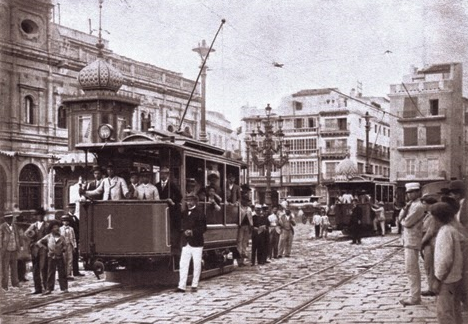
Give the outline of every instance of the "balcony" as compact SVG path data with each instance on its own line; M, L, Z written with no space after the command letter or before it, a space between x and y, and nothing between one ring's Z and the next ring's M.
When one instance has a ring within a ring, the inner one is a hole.
M321 136L325 137L328 136L348 136L350 133L350 122L345 125L324 126L321 126L320 131Z
M318 127L305 127L303 128L293 128L283 129L284 133L289 134L300 133L298 134L309 133L317 133L318 131Z
M397 172L397 180L446 180L446 171L413 171L405 172L407 171L403 172Z
M428 92L443 91L452 91L453 89L452 84L452 80L440 80L438 81L425 81L417 82L405 83L406 88L409 93L415 92L414 93ZM404 86L401 84L395 84L390 86L390 95L403 95L408 96Z
M421 111L421 113L415 109L410 109L412 110L402 110L398 112L398 122L402 123L409 122L433 121L438 120L442 120L446 118L446 109L438 109L437 113L435 114L431 114L427 111ZM423 115L420 114L422 113Z
M338 147L332 147L322 148L322 150L321 155L323 159L328 159L326 158L333 159L342 159L346 157L350 150L350 146L346 146L340 147L342 146Z
M390 154L387 152L373 148L370 148L369 150L370 154L370 158L383 160L385 161L389 161L390 159ZM360 156L365 157L367 153L366 152L366 147L362 146L358 146L357 150L357 154Z
M410 145L406 144L402 141L397 141L397 150L400 151L421 151L440 150L445 150L446 146L446 144L445 140L441 140L439 144L428 144L423 140L420 139L417 144L413 145Z

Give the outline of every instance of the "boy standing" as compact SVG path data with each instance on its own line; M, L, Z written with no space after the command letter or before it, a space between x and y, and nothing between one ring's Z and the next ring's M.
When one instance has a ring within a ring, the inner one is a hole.
M48 262L48 271L47 290L42 295L49 295L54 290L55 280L55 273L58 269L59 275L59 282L60 288L64 293L68 293L68 286L64 260L63 256L66 251L66 247L65 238L60 235L60 224L57 220L50 221L50 233L36 243L39 246L47 248Z
M18 228L13 222L13 212L6 212L4 216L5 222L0 225L0 251L2 271L2 287L4 290L8 290L8 281L11 274L11 282L12 286L18 288L19 284L17 266L17 260L19 252L23 249L22 242L20 239Z
M64 263L65 263L67 279L70 280L74 280L72 274L73 264L74 252L77 247L76 238L75 233L73 228L69 225L70 219L68 215L63 215L61 218L63 226L60 229L60 235L65 238L66 251L64 254Z

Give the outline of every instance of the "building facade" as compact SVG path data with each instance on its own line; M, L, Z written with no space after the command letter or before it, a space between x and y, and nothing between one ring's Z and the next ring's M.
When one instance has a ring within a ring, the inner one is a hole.
M455 179L463 179L465 175L465 120L466 100L462 95L463 71L461 63L445 63L431 65L421 69L412 68L409 75L404 76L402 84L390 85L390 111L399 118L391 118L391 125L392 131L391 140L393 144L391 152L391 171L390 178L397 183L401 195L405 182L417 181L423 184L435 181Z
M370 153L369 160L371 173L388 179L390 171L389 157L390 151L390 127L387 114L389 103L388 99L381 97L365 97L353 90L350 95L343 95L331 89L309 89L297 92L284 98L277 109L272 109L277 119L280 115L284 120L283 131L285 135L284 142L289 144L289 162L280 170L273 169L273 188L277 188L279 197L321 195L326 195L325 185L347 175L340 174L337 168L340 162L348 158L354 163L356 174L364 174L366 161L366 111L369 115L369 137ZM256 199L262 201L266 185L265 180L265 171L249 161L249 172L250 182L257 192ZM264 116L263 111L249 107L243 107L244 137L248 136L255 128L257 116ZM247 161L249 153L247 147L242 151ZM275 130L279 126L275 123Z
M97 58L97 37L53 23L53 5L51 0L0 0L0 183L0 207L9 208L16 204L22 210L30 210L39 206L61 209L67 200L68 188L72 185L64 175L68 173L76 178L85 171L80 164L80 155L68 155L67 111L62 104L62 98L82 93L77 77L82 69ZM108 42L104 40L104 58L123 74L123 85L118 93L137 98L140 104L135 110L130 128L145 131L152 127L170 131L177 130L185 107L195 82L175 72L124 57L109 50ZM182 126L182 130L198 139L200 114L200 92L198 85ZM223 148L232 147L232 132L229 121L219 117L207 126L207 132L212 126L218 136L222 136ZM64 168L53 168L57 163Z

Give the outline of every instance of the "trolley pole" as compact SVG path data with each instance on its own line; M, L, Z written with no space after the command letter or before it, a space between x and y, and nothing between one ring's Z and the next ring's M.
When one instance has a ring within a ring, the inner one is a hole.
M369 121L370 117L368 112L366 112L365 117L364 116L366 122L365 126L366 134L366 158L365 173L368 174L372 174L372 170L369 159L370 159L369 132L370 134L370 123Z

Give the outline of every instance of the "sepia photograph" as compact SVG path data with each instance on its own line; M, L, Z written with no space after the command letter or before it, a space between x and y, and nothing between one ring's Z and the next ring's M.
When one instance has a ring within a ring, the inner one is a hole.
M468 155L468 71L468 14L467 0L0 0L0 324L171 324L372 324L468 324Z

